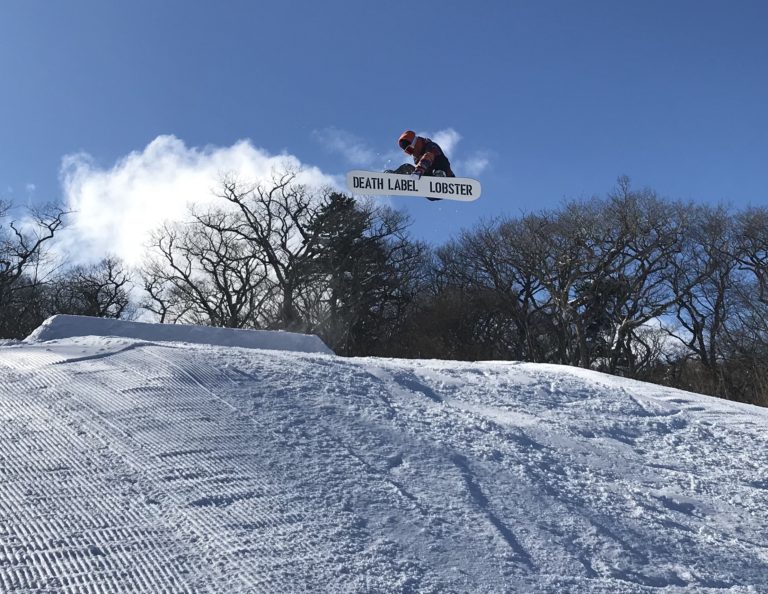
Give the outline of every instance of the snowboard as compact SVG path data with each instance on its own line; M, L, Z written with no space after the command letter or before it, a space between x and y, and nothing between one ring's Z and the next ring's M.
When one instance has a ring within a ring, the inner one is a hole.
M347 187L353 194L377 196L407 196L431 198L469 202L478 199L481 194L481 183L471 178L423 176L419 178L409 175L358 170L354 170L347 173Z

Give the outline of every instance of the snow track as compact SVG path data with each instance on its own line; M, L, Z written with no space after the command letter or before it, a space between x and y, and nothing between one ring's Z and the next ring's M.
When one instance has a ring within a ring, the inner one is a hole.
M768 581L768 457L766 411L568 368L502 363L473 364L337 358L332 356L99 337L76 337L0 348L0 592L111 593L380 592L765 592Z

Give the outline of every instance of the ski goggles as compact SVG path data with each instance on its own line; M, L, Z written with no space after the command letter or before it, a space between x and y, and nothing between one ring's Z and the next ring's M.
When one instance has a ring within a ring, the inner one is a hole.
M402 150L404 150L408 155L413 154L414 150L414 146L416 142L417 137L414 137L410 143L407 139L402 139L399 144Z

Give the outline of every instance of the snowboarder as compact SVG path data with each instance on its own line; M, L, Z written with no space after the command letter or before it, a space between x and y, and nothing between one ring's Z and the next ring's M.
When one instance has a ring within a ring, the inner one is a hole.
M412 156L415 166L408 164L403 164L392 173L411 174L418 176L455 177L448 160L440 146L431 139L417 136L414 131L407 130L399 136L398 145L405 153Z
M451 169L450 162L439 145L430 139L418 136L411 130L407 130L400 135L398 142L399 147L407 154L412 156L415 166L406 163L394 170L388 172L410 175L414 175L420 179L422 175L440 177L456 177ZM441 198L427 197L431 201L437 201Z

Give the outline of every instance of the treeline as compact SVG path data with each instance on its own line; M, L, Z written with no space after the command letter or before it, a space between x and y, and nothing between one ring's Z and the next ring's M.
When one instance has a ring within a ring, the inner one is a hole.
M49 316L60 313L119 318L133 312L128 295L129 274L117 259L107 257L95 265L66 267L55 259L50 251L55 234L63 227L65 213L56 206L28 212L19 220L11 217L11 204L0 200L0 339L17 339L25 337Z
M740 212L661 199L650 190L632 191L625 177L607 198L572 201L552 211L485 223L436 250L427 298L419 304L411 348L425 356L445 356L461 359L504 359L572 365L768 406L768 209L748 209Z
M2 242L0 249L0 337L21 338L54 312L125 318L141 311L164 323L189 323L238 328L282 329L317 334L339 354L478 360L520 360L578 366L768 406L768 209L757 208L738 211L666 200L649 190L633 190L625 177L606 198L572 201L549 211L485 221L436 249L408 236L409 219L401 212L330 191L318 193L295 183L295 174L287 173L264 185L248 186L231 179L221 182L218 207L190 212L189 221L164 225L154 233L144 266L130 275L117 260L108 257L94 267L59 269L46 262L46 248L64 220L61 211L37 214L22 227L9 220L7 204L0 211ZM143 297L134 307L129 298L131 287Z

